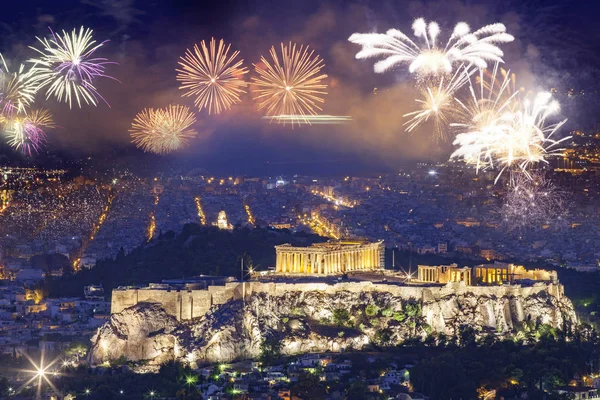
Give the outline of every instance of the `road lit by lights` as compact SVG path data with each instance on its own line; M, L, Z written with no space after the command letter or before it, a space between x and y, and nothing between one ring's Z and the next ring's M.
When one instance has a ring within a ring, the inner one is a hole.
M255 219L248 204L245 204L244 206L246 214L247 214L247 220L250 225L255 225Z
M77 272L80 268L81 257L85 252L86 249L89 245L95 238L102 225L104 224L110 211L111 206L115 196L114 194L109 192L107 198L107 202L102 211L99 217L97 222L92 226L92 229L88 238L82 245L78 252L79 256L76 256L73 262L73 269Z
M356 206L358 202L354 201L347 201L341 198L337 198L329 195L323 192L315 190L310 191L312 194L323 198L328 201L333 203L338 206L344 206L342 207L352 208Z
M300 223L307 226L311 228L311 230L320 236L329 237L335 239L340 239L340 235L338 234L332 229L317 215L313 214L311 218L299 216Z
M197 195L194 200L196 205L197 210L197 214L199 218L200 224L203 226L205 226L207 222L206 219L201 203L200 199Z

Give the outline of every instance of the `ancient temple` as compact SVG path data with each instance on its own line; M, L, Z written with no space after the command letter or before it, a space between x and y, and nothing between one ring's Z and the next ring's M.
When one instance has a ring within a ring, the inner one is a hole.
M326 243L317 243L307 247L294 247L289 244L276 246L276 272L283 273L316 274L320 275L346 273L352 271L384 269L384 246L382 241L374 242L352 241L331 241Z

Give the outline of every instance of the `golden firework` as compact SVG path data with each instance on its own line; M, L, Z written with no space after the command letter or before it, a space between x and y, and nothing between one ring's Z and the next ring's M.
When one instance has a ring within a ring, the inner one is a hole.
M281 47L281 62L275 47L270 48L271 63L265 57L261 57L261 63L254 66L258 76L253 78L253 85L254 98L258 103L258 110L264 110L267 116L289 115L294 117L289 121L283 120L283 124L290 121L292 125L303 122L311 124L306 115L317 115L317 110L321 110L320 104L324 102L322 95L326 94L327 85L322 82L328 75L319 73L324 66L323 60L307 47L290 43L286 47L282 42Z
M178 149L187 144L188 140L195 136L198 133L190 127L197 121L194 115L188 107L176 105L170 105L164 109L144 109L135 117L130 130L132 141L138 148L142 148L145 151L160 154L165 154Z
M195 44L193 50L187 49L185 54L179 62L181 69L177 69L177 79L181 84L180 89L185 90L184 96L196 96L194 101L199 110L208 107L208 112L218 114L231 108L231 106L240 102L240 95L244 93L247 83L241 78L249 71L242 66L243 60L236 60L240 51L235 51L229 56L230 45L226 45L221 39L217 48L215 39L211 38L208 48L204 40L200 43L201 49Z

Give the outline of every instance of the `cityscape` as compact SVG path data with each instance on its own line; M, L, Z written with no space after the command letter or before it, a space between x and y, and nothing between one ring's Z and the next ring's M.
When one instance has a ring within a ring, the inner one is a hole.
M600 132L596 27L598 5L582 6L565 2L424 1L410 2L228 0L221 2L110 0L34 1L30 4L8 3L0 20L0 249L0 400L145 399L327 400L600 399Z

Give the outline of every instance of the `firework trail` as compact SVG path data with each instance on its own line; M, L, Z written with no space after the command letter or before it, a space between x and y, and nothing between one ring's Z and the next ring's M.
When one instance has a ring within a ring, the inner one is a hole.
M165 154L177 150L186 145L189 139L195 136L198 133L190 127L197 121L194 115L188 107L176 105L170 105L164 109L145 109L135 117L130 130L132 142L145 151L160 154Z
M80 108L83 102L88 105L97 105L99 99L108 104L95 87L94 83L96 79L103 77L115 79L105 74L106 65L115 64L104 58L93 58L94 53L106 43L106 41L98 43L92 37L93 31L82 26L78 32L75 28L69 33L63 30L61 35L52 31L52 39L45 39L36 38L41 44L43 48L29 47L37 52L39 56L28 61L33 64L32 68L39 90L46 88L46 98L53 96L59 101L68 103L71 109L73 97Z
M33 102L36 92L36 85L34 77L31 70L26 71L22 64L17 72L10 72L6 62L0 53L0 59L2 63L0 67L0 123L10 118L15 114L22 111Z
M270 50L272 62L261 56L261 64L254 64L258 77L252 77L254 98L258 103L258 110L264 110L267 116L274 117L280 115L291 116L291 124L310 123L308 116L317 114L317 110L321 110L320 104L324 102L322 95L326 94L327 85L322 82L328 75L319 73L324 66L322 59L307 47L290 43L286 47L282 42L281 47L281 62L274 46ZM284 125L289 120L283 120Z
M403 115L410 118L405 124L408 132L412 132L415 128L432 119L434 123L434 130L438 139L446 139L445 130L449 122L449 117L457 113L458 102L454 96L457 90L467 82L475 70L470 70L463 65L457 69L453 75L447 79L443 75L440 79L439 84L435 85L427 86L422 89L422 99L416 99L416 102L420 105L420 109Z
M566 194L556 187L539 172L531 172L527 175L520 173L511 174L510 186L504 198L503 203L499 211L502 226L510 231L523 231L528 229L553 227L559 228L568 223L568 202Z
M4 124L4 132L8 140L8 144L15 149L30 157L35 153L38 153L46 141L46 135L44 129L55 127L52 115L48 110L42 109L31 111L23 115L18 115L6 120Z
M246 82L241 78L249 71L242 66L243 60L235 60L240 51L235 51L229 56L230 45L226 45L221 39L217 49L215 39L212 38L208 48L203 40L200 44L201 49L195 44L192 52L189 48L179 62L181 69L177 69L177 79L181 84L180 89L187 90L183 96L196 96L194 102L198 109L208 108L208 112L218 114L223 111L230 109L232 105L239 103L241 94L245 93Z
M506 27L500 23L490 24L471 33L469 25L463 22L456 24L452 33L445 45L440 43L439 38L441 31L439 25L435 22L426 22L422 17L414 21L412 25L414 36L420 39L422 43L418 45L405 34L396 29L390 29L385 34L375 33L354 33L348 40L363 47L356 55L356 59L377 58L384 58L374 64L374 72L383 73L399 65L409 63L409 72L422 77L452 73L456 64L472 65L481 69L487 68L487 62L502 62L503 52L497 45L513 41L514 37L506 32Z
M498 167L500 170L496 182L506 169L518 169L526 175L532 164L547 163L549 157L560 155L564 149L559 147L568 137L558 140L551 138L567 119L554 124L546 124L547 118L555 114L559 109L558 103L554 101L549 93L543 92L536 95L532 102L529 98L521 99L519 91L511 90L511 73L503 73L504 77L500 79L495 68L489 83L485 82L480 72L479 86L470 81L471 99L467 102L457 101L461 106L464 122L450 124L460 130L453 144L459 146L450 157L462 159L468 164L474 165L477 170Z

